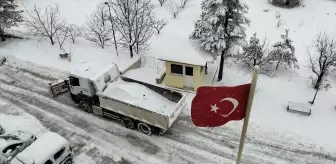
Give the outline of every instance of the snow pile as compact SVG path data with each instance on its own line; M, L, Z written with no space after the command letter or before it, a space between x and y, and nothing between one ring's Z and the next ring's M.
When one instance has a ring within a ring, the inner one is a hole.
M39 65L36 65L36 63L25 61L21 60L14 56L5 56L2 54L1 53L1 48L0 50L0 57L4 57L6 58L6 62L4 64L8 65L24 72L39 76L41 76L44 78L50 79L54 79L56 77L65 77L68 75L67 71L62 71L59 69L51 68Z
M9 115L1 114L0 112L0 123L3 128L4 128L6 133L9 133L13 131L20 130L24 131L28 131L34 134L38 135L43 133L47 130L40 124L40 122L31 116L27 115L21 115L17 116L13 115Z
M146 67L141 67L143 68L139 68L128 71L124 74L121 76L136 80L150 84L155 85L156 85L156 80L155 78L157 74L155 69L154 68Z
M146 87L142 85L136 83L126 82L119 79L118 81L110 83L104 92L104 95L107 95L112 98L129 103L133 105L141 107L163 115L167 115L171 113L171 111L175 108L176 104L176 103L171 101L157 93Z

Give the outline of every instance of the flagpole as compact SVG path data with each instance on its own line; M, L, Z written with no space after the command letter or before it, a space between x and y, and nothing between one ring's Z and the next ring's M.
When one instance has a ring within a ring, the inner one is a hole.
M251 85L250 88L248 102L246 110L246 112L243 125L240 141L239 148L236 161L236 164L240 164L243 150L244 146L244 143L246 136L248 125L249 120L254 96L256 85L259 72L259 68L260 67L256 66L254 68Z

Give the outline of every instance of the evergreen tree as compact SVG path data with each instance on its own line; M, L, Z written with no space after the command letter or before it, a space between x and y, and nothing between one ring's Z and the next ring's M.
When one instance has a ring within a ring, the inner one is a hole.
M5 29L13 26L17 26L18 24L18 22L22 22L23 20L21 15L19 14L24 11L15 9L18 7L14 2L14 0L1 0L0 3L0 36L2 41L5 41Z
M286 33L284 36L283 34L281 35L282 41L280 41L274 44L273 47L274 48L271 53L271 54L276 61L277 62L276 67L277 70L279 67L280 66L284 66L286 69L286 66L292 67L299 68L298 64L297 63L297 59L295 55L295 49L293 45L292 44L293 41L288 37L288 29L286 29Z
M223 70L224 58L231 46L235 44L240 44L240 40L246 37L244 25L249 25L250 20L247 19L244 15L248 12L248 7L245 5L240 3L239 0L204 0L201 5L202 10L201 19L196 22L194 30L190 36L190 39L197 40L200 42L202 47L216 56L221 54L220 67L218 78L219 82L222 78Z
M269 49L266 42L266 38L261 44L259 38L257 38L256 33L250 39L249 43L243 46L243 52L238 54L236 58L237 58L237 60L250 68L252 68L257 65L261 68L261 73L266 73L266 74L271 72L271 68L270 67L273 59L272 56L269 56Z

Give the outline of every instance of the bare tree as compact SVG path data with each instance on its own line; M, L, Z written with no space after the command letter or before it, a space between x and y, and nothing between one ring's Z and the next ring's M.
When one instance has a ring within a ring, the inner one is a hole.
M183 10L186 5L188 1L189 3L189 0L180 0L182 1L182 6L181 7Z
M135 47L135 51L138 55L140 52L148 50L148 49L150 45L149 40L153 34L154 32L154 31L150 23L148 22L146 26L140 27L138 32L135 32L136 36Z
M151 24L152 28L154 28L156 30L157 34L160 34L160 31L167 25L167 21L165 20L155 20L155 18L151 18L152 26Z
M99 4L97 8L92 14L90 18L89 17L86 23L86 28L84 36L84 38L98 45L102 48L104 49L106 44L110 39L111 33L111 28L109 28L106 24L105 13L106 15L104 8L104 4Z
M57 41L61 50L62 50L63 45L66 39L67 40L69 36L69 28L65 26L66 27L64 27L57 31L56 36Z
M168 0L159 0L160 6L164 6L162 5Z
M69 35L70 40L71 38L72 43L75 43L76 42L76 38L82 36L83 36L82 30L84 29L82 27L78 27L78 26L74 24L71 24L67 26L67 28Z
M318 90L323 86L323 87L328 85L328 84L324 82L331 70L331 67L336 65L336 40L333 36L333 38L329 38L326 33L319 33L317 37L312 46L312 47L308 48L308 66L315 75L313 79L313 84L315 89ZM325 84L326 85L321 85L321 84Z
M151 26L151 20L153 7L149 0L143 0L139 1L133 0L110 0L109 3L115 15L116 28L121 35L120 43L123 47L127 47L130 52L130 56L133 57L133 51L138 53L139 51L147 48L149 44L148 42L153 33L153 29Z
M174 17L175 19L177 15L182 11L183 11L184 3L185 0L167 0L167 3L166 1L165 6L171 15L172 14Z
M56 5L46 7L43 12L40 8L35 5L33 9L28 10L26 9L27 16L26 19L26 26L29 31L30 34L41 37L41 39L45 37L49 38L52 45L54 45L54 40L57 33L60 30L64 27L64 21L60 17L59 7L56 3Z

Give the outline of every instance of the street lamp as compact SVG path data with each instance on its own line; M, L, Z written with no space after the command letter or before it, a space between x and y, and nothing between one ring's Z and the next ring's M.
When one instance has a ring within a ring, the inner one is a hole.
M116 51L117 57L118 55L118 51L116 39L115 34L114 26L112 18L111 9L110 4L108 2L104 2L105 5L108 6L109 10L110 19L112 31L113 35L114 43Z

